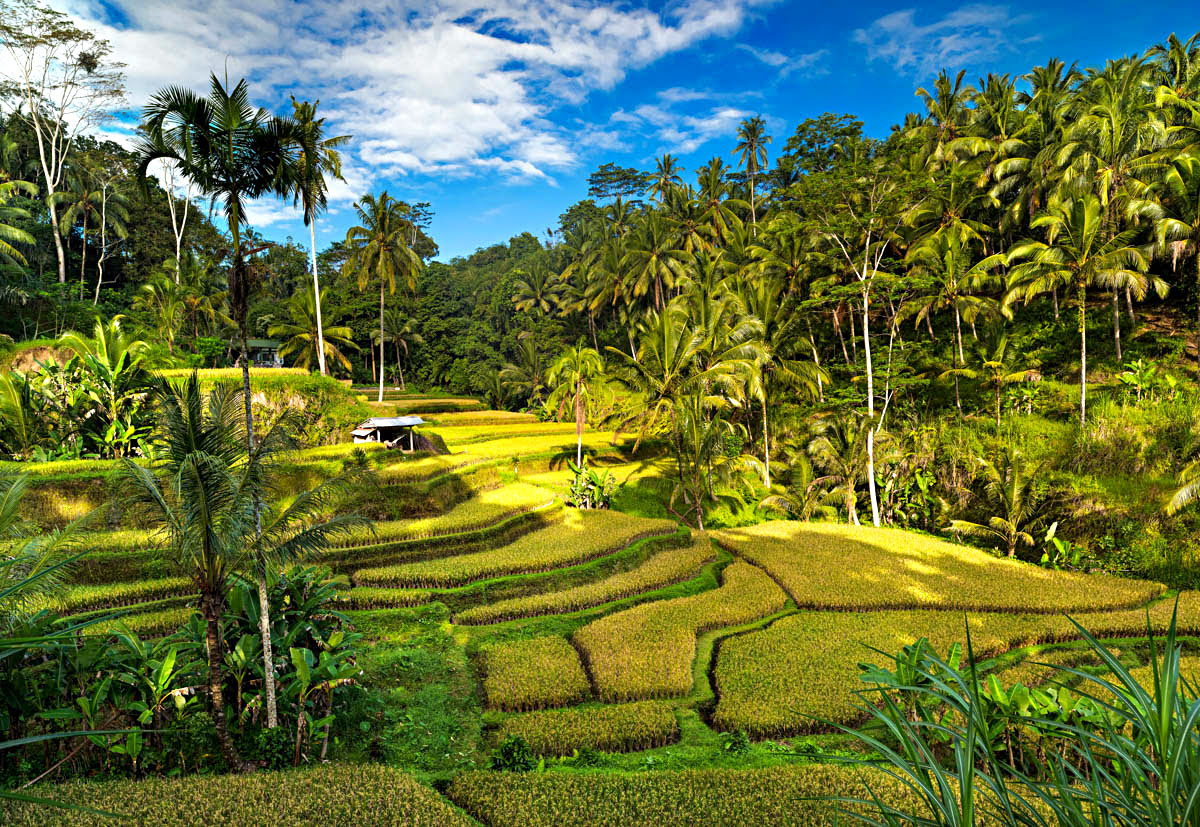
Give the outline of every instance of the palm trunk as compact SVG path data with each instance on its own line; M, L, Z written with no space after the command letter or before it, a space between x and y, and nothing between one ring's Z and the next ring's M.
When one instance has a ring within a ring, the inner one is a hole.
M764 392L762 397L763 419L764 459L764 483L769 493L771 487L770 466L769 440L768 427L768 411L766 393Z
M960 368L965 367L965 360L963 348L963 342L960 313L957 307L955 308L956 342L958 363ZM959 376L956 372L955 377L955 391L956 405L961 418L963 412L960 394Z
M83 301L85 286L85 272L87 245L87 229L86 218L82 228L81 260L80 271L80 278L79 301Z
M1136 326L1136 317L1132 300L1132 296L1130 287L1126 286L1125 291L1124 290L1128 316L1131 329Z
M382 404L384 393L384 369L385 361L384 322L385 286L384 281L381 276L380 299L380 319L379 368L379 373L378 402Z
M577 431L577 465L582 466L582 438L585 416L582 395L579 388L577 386L575 396L575 416Z
M823 383L820 371L821 366L819 354L815 345L815 337L812 330L811 319L806 319L813 358L814 363L817 368L817 382L819 402L823 403Z
M1112 292L1113 322L1113 330L1116 359L1119 365L1122 359L1119 296L1119 292L1115 288Z
M1086 342L1086 286L1080 283L1077 287L1079 323L1081 342L1081 355L1080 422L1081 426L1086 425L1086 367L1087 363Z
M317 349L320 372L322 376L327 375L327 369L324 344L320 289L315 248L315 218L310 224L310 252L314 291L317 332Z
M208 594L202 597L201 605L206 622L206 643L209 678L208 685L214 725L222 755L233 772L243 772L249 769L238 752L229 734L223 695L224 675L224 661L223 642L219 627L222 600L221 596Z
M1055 321L1059 321L1060 315L1059 304L1057 287L1052 288L1052 296L1054 317Z

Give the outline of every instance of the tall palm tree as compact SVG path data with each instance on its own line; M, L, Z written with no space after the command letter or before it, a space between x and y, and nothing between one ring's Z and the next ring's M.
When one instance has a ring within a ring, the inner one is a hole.
M379 378L378 401L383 402L385 351L385 292L395 293L397 281L403 279L410 290L415 289L417 275L421 268L421 260L409 245L410 224L406 206L391 197L385 190L379 196L365 195L356 203L356 211L359 224L349 229L344 244L349 253L342 267L343 273L357 275L359 289L364 291L372 280L378 281L380 300L379 355Z
M401 309L390 309L386 315L386 331L396 350L397 367L402 392L406 388L403 370L403 362L402 353L407 358L410 344L424 344L425 341L416 328L415 320Z
M526 399L527 403L531 405L537 402L545 391L547 366L533 336L525 336L519 340L516 361L505 365L498 373L498 378L507 388L511 388Z
M661 311L665 304L664 291L672 288L677 280L686 273L685 265L693 256L679 247L678 234L676 230L665 217L658 213L649 213L641 223L631 238L622 264L627 273L629 281L628 288L629 297L638 298L646 295L653 288L654 308Z
M64 239L69 239L74 226L78 224L81 230L81 252L80 261L79 300L83 301L86 268L88 232L101 208L101 194L99 190L92 188L87 168L68 170L64 188L51 194L49 200L59 207L65 207L59 221L59 229Z
M771 489L769 411L779 403L782 390L787 387L803 398L816 399L821 391L822 384L830 378L804 350L812 351L811 344L799 330L803 314L798 312L781 280L766 275L745 282L740 292L741 301L748 315L758 323L755 358L750 362L750 391L762 406L764 486Z
M738 129L737 135L738 141L733 154L739 155L739 164L749 176L751 223L756 232L757 223L756 186L756 175L768 166L767 144L771 143L771 136L767 135L765 120L760 116L743 119Z
M155 334L168 344L168 352L173 355L174 342L186 309L185 297L187 289L165 275L161 274L142 286L134 300L133 307L145 311L150 316Z
M180 174L190 180L199 192L222 205L232 242L232 259L228 277L228 302L238 331L242 369L247 444L251 450L255 439L250 389L247 316L252 288L252 270L247 266L242 229L248 225L246 202L270 194L285 198L294 193L297 144L296 126L292 120L278 117L250 104L249 87L243 78L231 89L212 73L207 97L181 87L167 87L154 94L144 109L145 136L138 145L139 162L138 177L145 188L149 166L160 159L174 163Z
M582 341L573 346L568 346L551 366L547 374L547 382L553 388L547 401L550 406L557 405L560 418L569 404L572 409L577 431L577 465L582 465L582 437L586 420L588 404L594 394L597 383L602 381L605 373L602 357L595 349L584 347Z
M943 377L951 375L979 381L983 386L992 390L994 397L995 424L998 432L1001 425L1001 395L1004 388L1013 384L1039 379L1041 375L1034 369L1015 369L1008 361L1007 335L1001 335L991 348L983 346L976 348L975 365L969 366L965 365L942 373Z
M1007 307L1018 298L1027 299L1060 287L1072 289L1076 293L1080 339L1080 424L1086 424L1087 370L1086 326L1087 287L1097 286L1111 290L1128 287L1141 299L1152 285L1162 296L1167 288L1160 278L1146 275L1148 263L1141 249L1133 245L1137 228L1110 235L1104 231L1103 209L1099 197L1088 192L1054 202L1030 224L1031 229L1045 229L1048 242L1026 241L1015 245L1008 253L1008 262L1021 262L1010 273L1009 288L1004 300Z
M681 174L682 170L678 163L678 158L669 154L665 154L656 160L656 170L649 178L649 184L648 191L651 197L657 197L660 203L665 203L672 193L682 182Z
M998 315L1001 308L996 300L981 293L998 285L1002 281L993 271L1005 262L1005 256L998 254L977 260L971 242L981 241L980 237L970 228L947 227L934 232L911 247L906 259L914 276L928 280L930 291L907 306L918 323L943 310L953 311L955 325L955 355L958 368L964 368L966 364L963 346L962 321L973 324L977 318ZM955 378L956 403L961 413L961 399L958 389L958 373L951 373Z
M1173 160L1162 179L1156 186L1156 197L1153 207L1156 219L1156 238L1160 254L1169 253L1173 269L1180 259L1193 258L1196 288L1200 293L1200 156L1184 155ZM1197 357L1200 361L1200 317L1197 321Z
M977 94L976 90L969 84L964 85L965 69L952 78L944 68L935 80L932 92L923 87L917 89L916 96L922 99L926 112L919 125L911 131L921 138L927 167L935 169L948 161L953 162L957 160L953 150L956 141L966 133L970 116L969 106Z
M327 375L326 352L322 319L321 298L315 244L315 224L317 216L327 208L327 175L335 179L342 179L339 148L350 140L349 136L324 137L325 118L316 118L316 109L320 102L298 102L293 95L292 100L295 137L298 152L295 162L294 200L302 205L304 222L310 229L310 262L313 281L317 345L316 349L321 375Z
M223 756L234 771L248 770L229 734L224 702L224 640L220 625L231 575L240 568L251 568L264 580L268 570L325 549L331 538L357 524L357 518L338 518L320 523L314 516L328 507L339 483L327 484L302 494L284 508L265 506L273 486L274 462L287 448L286 430L295 422L275 424L262 435L248 455L244 449L244 426L240 421L241 391L234 386L216 386L205 398L195 373L179 384L160 382L156 391L160 421L159 440L149 466L125 459L119 470L123 500L165 535L170 555L187 567L200 596L199 607L205 621L210 704ZM269 606L260 593L260 628L263 638L264 674L268 697L274 696L275 671L271 651Z
M322 362L330 361L348 371L351 367L350 361L339 347L360 350L352 340L353 332L350 327L334 324L321 331L318 312L319 301L315 294L306 290L295 294L289 300L287 308L291 320L272 324L267 332L272 338L286 339L278 351L281 357L295 356L295 365L309 371L319 352L323 350Z

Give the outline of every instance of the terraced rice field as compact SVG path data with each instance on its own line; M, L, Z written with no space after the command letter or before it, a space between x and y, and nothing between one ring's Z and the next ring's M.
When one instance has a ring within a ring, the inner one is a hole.
M469 667L487 745L518 734L543 756L571 756L584 749L656 755L716 742L722 732L742 731L753 738L787 738L861 720L859 667L924 636L942 653L969 633L978 654L1003 656L1002 679L1032 683L1047 679L1046 670L1014 651L1026 646L1054 644L1046 659L1063 665L1081 664L1073 643L1080 636L1065 612L1102 637L1127 638L1166 628L1176 604L1158 584L1105 576L1052 572L921 534L817 523L777 522L688 536L672 521L647 519L613 511L579 512L562 504L568 472L546 464L575 450L572 424L539 425L526 415L468 413L437 414L450 455L405 458L374 446L331 445L297 454L295 473L316 478L335 472L362 447L381 484L364 496L403 497L448 482L454 495L438 499L441 511L410 519L380 520L343 538L325 557L351 585L341 590L337 607L368 626L391 613L445 603L441 619ZM162 558L159 539L146 532L127 528L89 534L79 582L58 598L57 608L76 613L123 607L122 624L143 635L164 635L188 619L190 584ZM630 781L547 780L535 790L514 782L498 792L487 775L458 777L448 795L471 814L495 823L567 823L572 800L639 795L634 823L660 813L683 818L686 811ZM771 776L785 795L799 796L813 784L852 784L824 769ZM660 460L602 462L622 483L665 475ZM1200 635L1200 592L1179 596L1179 628ZM740 788L761 812L775 813L760 774ZM671 781L681 791L709 781L728 791L728 777L680 774ZM595 452L611 452L612 434L587 433L584 444ZM1130 665L1143 669L1138 646L1129 646ZM1196 675L1196 655L1191 655L1184 674Z

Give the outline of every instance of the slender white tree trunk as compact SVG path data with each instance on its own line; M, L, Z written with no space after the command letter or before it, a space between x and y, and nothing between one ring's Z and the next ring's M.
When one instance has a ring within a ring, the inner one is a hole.
M1081 284L1077 289L1079 306L1079 322L1081 341L1081 391L1080 422L1081 426L1086 424L1086 375L1087 362L1086 339L1086 287Z
M384 317L385 287L383 279L381 277L380 302L380 325L379 332L380 336L379 349L379 374L378 403L384 402L384 378L385 356L384 325Z
M875 432L875 410L873 390L873 366L869 327L869 285L864 283L862 294L863 315L862 328L866 373L868 413L869 417L867 441L868 465L868 482L873 526L880 526L880 516L875 478L874 440Z
M310 223L310 249L311 265L314 287L314 294L317 329L317 347L319 367L322 376L327 375L327 371L323 332L321 301L315 244L315 218Z
M763 414L764 444L764 481L768 492L771 488L770 465L769 440L768 427L768 409L765 388L762 399Z

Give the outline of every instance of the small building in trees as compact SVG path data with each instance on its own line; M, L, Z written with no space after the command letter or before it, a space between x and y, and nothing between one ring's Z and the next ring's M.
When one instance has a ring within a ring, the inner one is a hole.
M279 354L281 344L278 340L266 339L247 339L247 349L251 366L257 368L274 368L283 367L283 362ZM236 342L234 346L236 352L237 346Z

